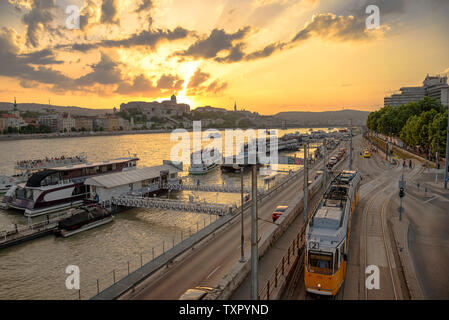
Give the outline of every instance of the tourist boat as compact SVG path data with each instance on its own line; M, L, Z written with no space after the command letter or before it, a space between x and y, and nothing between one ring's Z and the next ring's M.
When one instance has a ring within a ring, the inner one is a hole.
M203 175L209 172L220 165L223 162L222 155L219 150L215 148L206 149L192 153L191 156L191 164L189 168L189 173L193 175Z
M82 153L74 156L66 156L54 157L42 159L38 159L17 161L14 166L14 168L16 173L12 176L0 175L0 194L6 193L11 187L16 185L20 183L26 182L31 175L36 172L45 169L49 169L61 166L70 165L81 164L87 162L86 154Z
M71 216L58 222L57 228L55 231L56 235L64 237L68 237L81 232L100 226L113 221L113 217L111 213L107 212L104 208L96 204L92 204L90 205L81 207L76 209L71 210L75 210Z
M43 170L33 173L27 181L11 187L6 194L2 202L2 208L7 209L12 208L24 211L25 216L29 217L33 217L59 211L82 204L89 194L88 187L84 185L84 181L90 177L129 170L136 169L136 163L139 159L135 156L133 157L121 158L93 163L86 163L62 166Z

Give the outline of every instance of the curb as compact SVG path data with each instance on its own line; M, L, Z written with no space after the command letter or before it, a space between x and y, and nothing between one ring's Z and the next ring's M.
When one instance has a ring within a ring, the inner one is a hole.
M410 296L411 300L424 300L424 296L415 272L408 248L408 240L409 220L405 216L401 222L398 217L392 217L391 220L393 228L393 232L394 240L400 260L406 283Z

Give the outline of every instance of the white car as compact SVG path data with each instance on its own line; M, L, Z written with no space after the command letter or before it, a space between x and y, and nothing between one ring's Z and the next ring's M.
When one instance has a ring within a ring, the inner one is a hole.
M335 165L338 161L338 159L334 156L330 158L329 163L333 165Z

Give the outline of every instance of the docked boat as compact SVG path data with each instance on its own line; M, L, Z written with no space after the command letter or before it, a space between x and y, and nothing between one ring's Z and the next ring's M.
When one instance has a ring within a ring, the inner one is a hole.
M11 176L0 175L0 194L6 193L11 187L16 185L20 183L26 182L31 175L36 172L40 171L44 169L49 169L62 166L80 164L87 162L87 157L84 152L74 156L64 156L54 157L42 159L25 160L17 161L14 166L15 174Z
M68 237L81 232L100 226L113 221L113 217L111 213L109 213L102 207L93 203L92 205L80 207L79 209L75 209L75 211L72 216L62 220L58 222L57 228L55 231L56 235L64 237Z
M7 209L12 208L24 211L25 216L29 217L33 217L50 213L77 206L81 204L89 195L88 187L84 185L84 181L90 177L129 170L136 169L136 163L139 159L135 156L133 157L122 158L93 163L85 163L73 165L69 165L42 170L34 173L31 176L25 183L21 183L10 188L3 199L2 203L2 207Z
M220 165L223 162L222 155L217 148L210 149L206 149L192 153L191 156L191 164L189 168L189 174L196 175L203 175L209 172Z

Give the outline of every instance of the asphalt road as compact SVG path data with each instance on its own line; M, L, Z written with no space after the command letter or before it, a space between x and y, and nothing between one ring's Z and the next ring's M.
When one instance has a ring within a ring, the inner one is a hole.
M422 186L419 191L415 183L411 183L407 188L407 194L403 202L406 216L410 221L408 240L409 251L415 268L415 272L424 295L424 299L449 299L449 192L445 192L441 189L434 190L428 187L428 193L426 197ZM414 181L420 181L421 187L425 182L427 177L419 176L414 179Z

